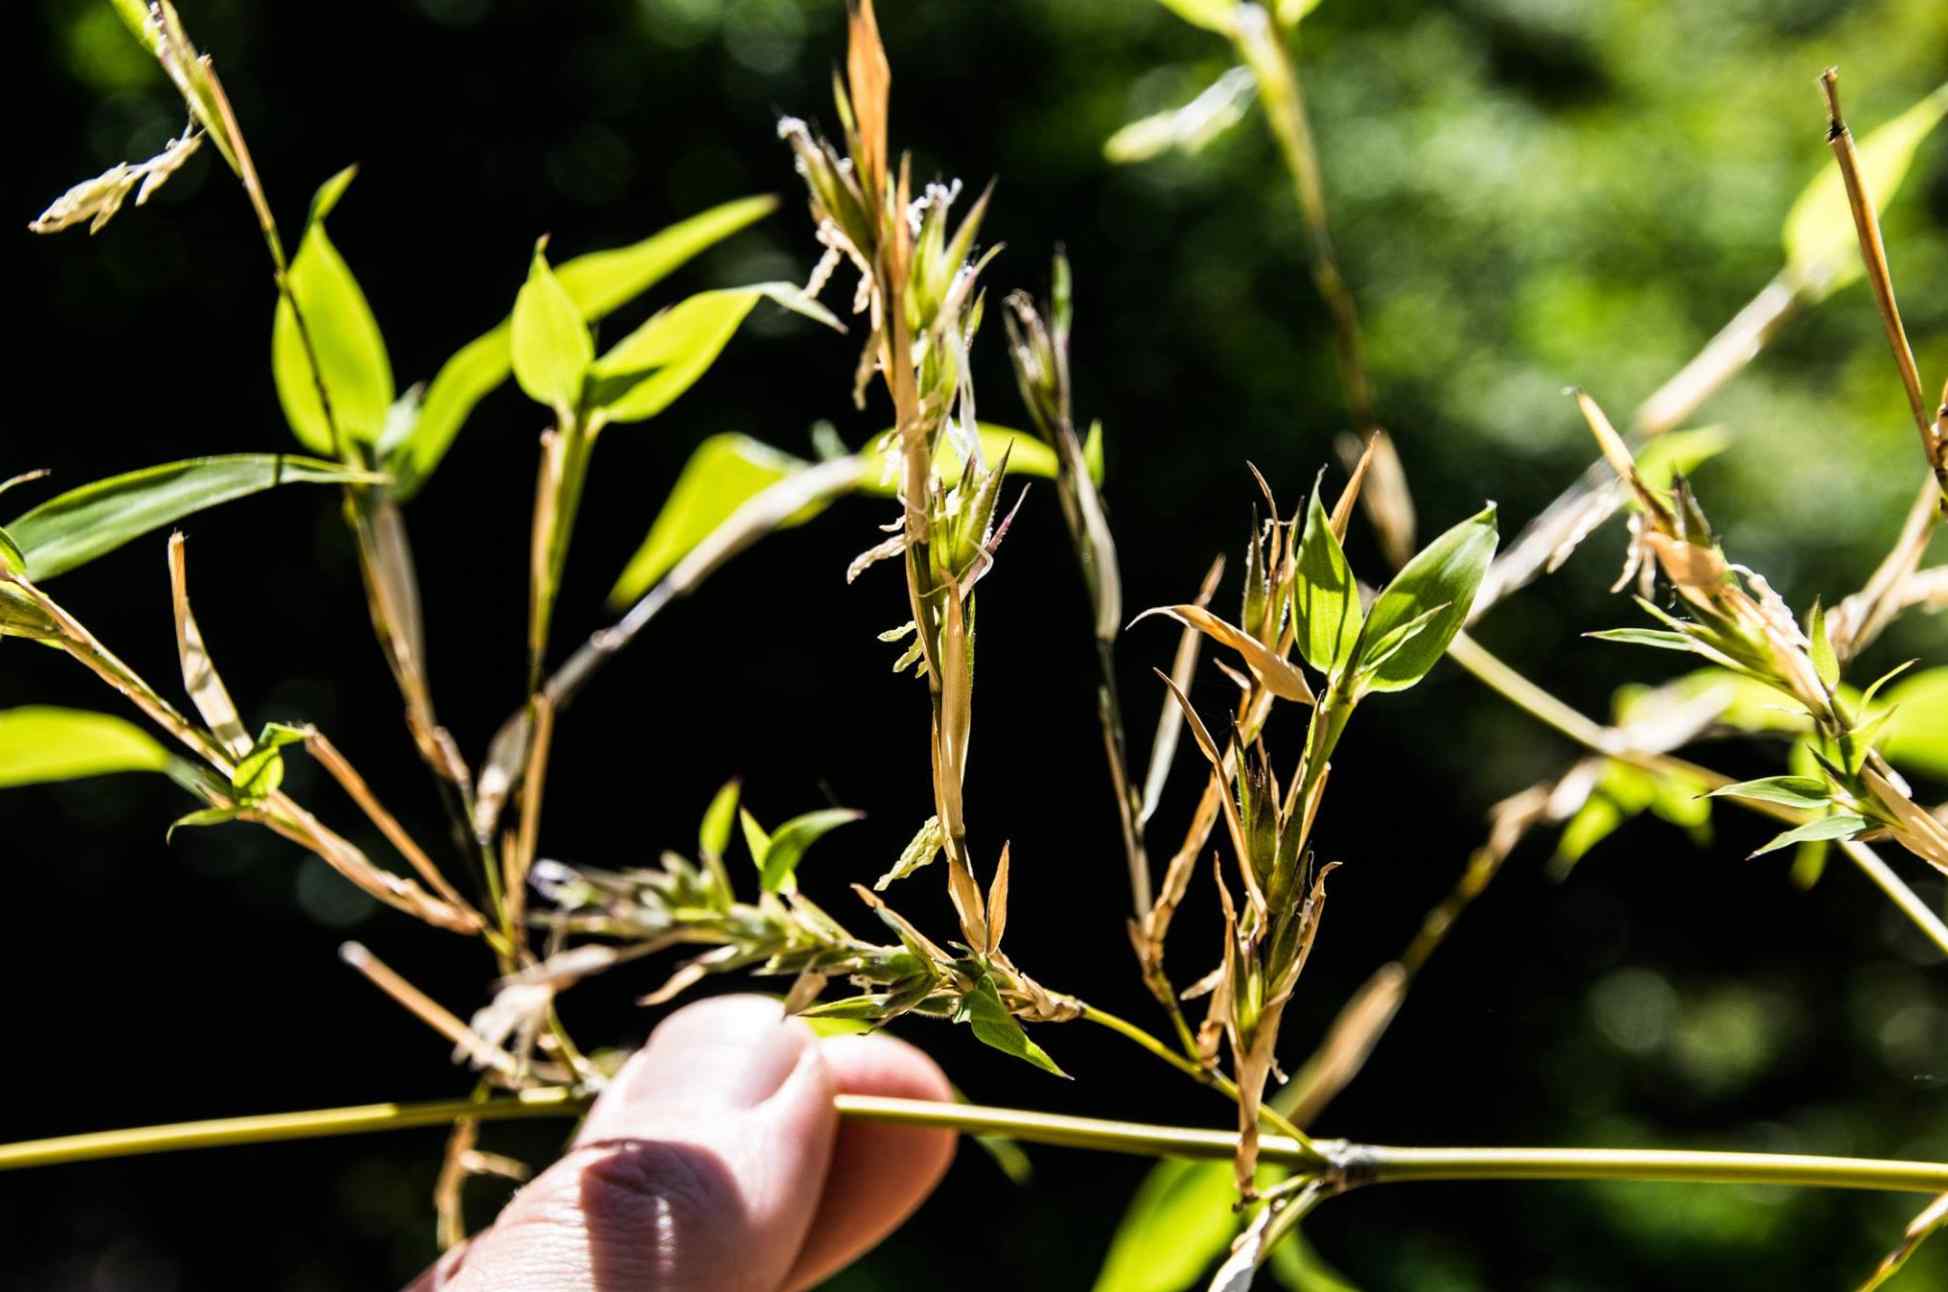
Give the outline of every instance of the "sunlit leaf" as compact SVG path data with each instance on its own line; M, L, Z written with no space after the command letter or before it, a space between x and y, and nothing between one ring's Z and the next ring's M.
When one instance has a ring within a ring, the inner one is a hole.
M1030 433L984 422L977 424L984 460L991 464L1002 461L1005 453L1008 474L1054 479L1059 473L1055 452ZM860 484L861 492L888 497L897 495L899 451L890 430L873 437L859 453L866 465ZM933 459L936 476L949 484L959 481L964 465L949 440L943 439ZM1085 459L1097 483L1101 483L1100 434L1093 434L1091 442L1098 447L1093 461L1085 445Z
M166 771L172 763L171 755L147 733L118 717L89 711L43 706L29 706L0 710L0 788L67 780L122 771Z
M632 603L743 505L772 485L809 464L741 434L725 433L707 438L689 458L644 540L609 593L610 606L619 607ZM818 500L785 520L779 528L805 523L825 508L826 500Z
M6 529L0 527L0 567L9 573L17 575L26 574L27 564L25 555L11 535Z
M732 829L736 820L740 785L739 780L733 779L724 784L713 797L700 824L698 840L700 853L705 857L722 857L729 845Z
M1763 778L1725 786L1709 791L1712 797L1733 797L1776 804L1804 811L1822 811L1831 805L1831 792L1824 781L1812 777L1787 775Z
M529 397L567 415L579 405L584 378L594 357L593 342L586 322L546 261L544 238L535 245L528 278L518 293L511 321L511 357L516 380Z
M1229 35L1234 28L1240 0L1158 0L1162 5L1187 22L1199 27Z
M1106 140L1103 149L1106 160L1124 165L1144 161L1173 149L1195 155L1241 120L1255 90L1256 81L1249 69L1235 66L1186 104L1146 116L1122 126Z
M594 384L590 399L609 422L632 422L655 416L691 387L707 371L760 299L766 299L840 329L840 323L792 283L767 283L698 293L653 316L600 357L589 371Z
M172 841L174 833L180 828L205 828L236 821L241 810L236 807L210 807L187 814L171 823L165 832L165 842Z
M1306 661L1323 673L1334 674L1349 660L1363 624L1358 588L1316 488L1311 498L1297 560L1296 576L1292 593L1298 645Z
M766 838L760 858L760 880L763 891L770 893L789 891L795 889L795 870L805 851L822 836L834 829L862 818L864 813L848 809L825 809L793 817Z
M1362 672L1369 667L1369 649L1393 629L1439 606L1439 612L1428 626L1374 669L1364 687L1380 692L1404 690L1419 681L1442 656L1469 614L1497 544L1496 508L1491 505L1437 537L1403 567L1371 606L1355 657Z
M1948 779L1948 667L1937 667L1910 674L1889 688L1884 702L1896 708L1896 714L1888 723L1882 745L1882 753L1893 763L1937 778Z
M1009 1012L1000 998L991 975L983 970L976 978L974 987L963 997L961 1014L956 1021L967 1021L977 1040L1062 1078L1067 1076L1041 1047L1028 1037L1018 1022Z
M306 740L308 731L284 724L272 723L266 725L248 754L238 762L231 778L232 787L246 800L260 799L275 791L281 785L284 768L280 749Z
M1687 476L1730 446L1734 437L1728 428L1713 425L1668 432L1651 439L1635 458L1639 475L1653 488L1668 489L1677 476Z
M272 367L281 406L298 441L312 452L337 456L342 449L334 441L332 424L353 443L376 444L395 398L394 380L383 337L358 282L326 233L324 221L353 177L354 168L347 168L325 182L315 197L305 233L286 277L298 308L280 294L273 322ZM329 416L318 391L321 384L330 403Z
M556 267L555 276L585 320L593 323L642 293L702 251L775 210L777 199L762 195L728 203L681 222L633 245L581 255ZM436 374L410 432L397 447L387 444L386 462L399 479L395 492L401 499L410 497L434 471L473 408L511 375L511 320L507 320L458 351Z
M1859 815L1840 813L1811 822L1776 836L1749 856L1756 857L1800 842L1849 838L1867 829L1867 822Z
M1836 163L1830 160L1796 200L1782 227L1788 274L1805 289L1821 297L1857 279L1865 272L1858 251L1857 235L1843 180ZM1858 139L1857 148L1865 188L1877 211L1882 211L1901 186L1921 142L1948 113L1948 84L1944 84L1905 112Z
M343 484L380 482L384 477L309 458L270 454L244 454L179 461L104 479L57 496L5 525L26 558L28 578L38 581L62 574L109 552L138 537L207 508L287 483Z
M1164 1159L1149 1171L1125 1210L1094 1286L1094 1292L1179 1292L1189 1287L1226 1251L1240 1225L1232 1210L1236 1197L1230 1162Z
M1302 19L1318 8L1322 0L1278 0L1276 11L1279 22L1286 27L1296 26Z

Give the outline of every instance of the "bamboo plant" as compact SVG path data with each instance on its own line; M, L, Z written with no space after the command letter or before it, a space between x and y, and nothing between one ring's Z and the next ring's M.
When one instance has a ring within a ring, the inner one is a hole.
M181 95L187 125L159 156L76 184L31 227L98 229L208 145L238 180L262 234L275 291L269 338L278 396L303 455L273 452L163 464L60 493L0 527L0 634L44 643L96 674L148 722L36 706L0 712L0 785L140 769L169 775L196 803L173 827L264 826L400 913L487 947L500 972L482 1006L463 1018L351 943L345 961L449 1041L475 1081L471 1096L115 1131L0 1146L0 1170L192 1147L452 1124L436 1205L444 1244L463 1239L460 1193L470 1175L520 1169L476 1147L486 1122L576 1115L602 1087L613 1061L568 1034L554 1003L578 982L690 947L644 1003L658 1004L717 974L779 978L784 1010L831 1031L931 1018L1055 1076L1082 1023L1116 1034L1233 1105L1232 1130L1144 1125L968 1105L844 1097L842 1114L1165 1159L1134 1200L1098 1289L1183 1287L1217 1264L1212 1288L1243 1289L1264 1265L1298 1286L1311 1275L1297 1226L1332 1196L1362 1186L1425 1179L1668 1179L1948 1193L1948 1164L1832 1157L1599 1148L1397 1147L1314 1138L1306 1130L1358 1073L1447 931L1529 833L1560 823L1565 867L1634 810L1693 825L1717 797L1777 818L1807 880L1834 845L1946 953L1948 929L1872 848L1883 841L1948 872L1948 831L1900 770L1932 755L1889 738L1893 704L1940 705L1942 668L1847 686L1844 667L1902 612L1948 605L1948 581L1922 560L1948 496L1948 409L1930 409L1901 322L1876 213L1948 103L1948 89L1854 145L1831 72L1823 82L1836 170L1811 187L1787 223L1787 268L1637 415L1634 450L1588 393L1576 392L1606 473L1586 478L1501 554L1492 503L1419 545L1415 507L1365 365L1355 296L1337 266L1293 41L1311 3L1162 0L1185 19L1230 41L1241 65L1184 109L1126 127L1106 147L1119 163L1205 142L1259 97L1291 179L1317 288L1331 315L1353 440L1343 484L1321 472L1303 492L1257 478L1235 613L1214 610L1224 562L1187 599L1127 616L1103 471L1103 423L1078 433L1069 363L1076 308L1068 263L1057 257L1046 302L1016 290L1000 306L1027 430L979 420L972 374L996 251L981 242L987 191L955 215L959 184L917 185L891 134L891 74L870 0L853 0L831 138L793 117L779 122L821 256L806 282L722 286L675 302L600 351L594 327L704 249L774 212L766 197L727 203L629 246L562 258L538 238L508 317L464 346L423 386L397 389L383 335L326 222L354 179L348 168L321 185L289 256L214 63L196 49L170 0L111 2ZM843 574L886 605L884 642L927 699L886 724L932 775L910 844L856 895L870 923L815 905L796 882L807 850L859 814L829 807L765 826L729 782L703 810L691 848L649 866L571 867L539 855L556 715L666 607L754 543L850 496L882 509L882 533ZM102 643L47 585L78 566L231 499L292 484L336 486L378 645L400 690L408 735L442 790L454 829L435 847L414 838L323 730L301 720L246 723L193 612L184 536L165 541L186 712ZM978 587L1011 559L1009 476L1050 478L1078 565L1079 614L1100 661L1096 706L1127 877L1135 968L1158 1009L1155 1032L1065 990L1036 947L1006 946L1014 845L982 857L969 842ZM1872 286L1925 454L1924 486L1890 554L1860 593L1801 616L1723 550L1685 473L1726 439L1680 425L1791 317L1862 275ZM1285 1015L1322 929L1330 872L1361 857L1321 857L1314 842L1342 735L1449 658L1588 754L1493 810L1489 836L1408 946L1355 993L1289 1080ZM718 360L753 310L776 305L858 338L853 400L889 410L889 431L811 463L733 434L700 445L610 596L618 621L563 657L552 628L591 461L603 432L658 416ZM475 767L437 717L406 514L481 399L511 377L542 412L524 623L528 683ZM1661 625L1598 635L1702 656L1707 670L1634 697L1613 725L1583 716L1487 652L1465 629L1623 508L1639 605ZM284 760L299 750L319 763L399 856L374 860L283 789ZM1777 735L1791 773L1738 783L1676 752L1731 727ZM1198 804L1160 870L1151 866L1151 823L1185 729L1200 754ZM1147 769L1137 776L1115 669L1118 651L1154 653L1158 715ZM1197 976L1184 983L1166 961L1173 921L1202 872L1223 925L1215 945L1186 947ZM903 893L934 875L945 882L955 926L930 932L895 909ZM1361 508L1394 569L1363 581L1343 546ZM1190 703L1191 679L1206 661L1237 688L1221 718ZM1938 1197L1867 1286L1876 1286L1947 1214ZM1282 748L1270 719L1282 704L1303 717L1303 739ZM840 274L857 278L845 308L820 303Z

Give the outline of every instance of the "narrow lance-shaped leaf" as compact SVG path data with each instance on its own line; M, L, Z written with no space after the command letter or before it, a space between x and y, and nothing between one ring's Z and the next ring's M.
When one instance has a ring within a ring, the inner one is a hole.
M1180 1292L1189 1287L1228 1249L1240 1223L1231 1209L1236 1200L1229 1162L1165 1159L1151 1169L1126 1208L1094 1286L1094 1292Z
M583 318L592 324L642 293L702 251L769 214L777 205L775 197L759 196L730 202L687 219L635 244L579 256L556 267L555 276ZM511 318L463 347L436 373L416 418L402 427L399 439L382 444L383 459L399 480L394 492L403 500L410 497L431 476L474 407L511 375Z
M721 858L729 846L732 828L736 821L740 784L739 780L733 779L724 784L713 797L700 824L698 839L700 854L706 858Z
M805 468L809 464L742 434L724 433L707 438L689 458L644 541L609 592L609 605L620 608L633 602L747 502L777 482ZM782 522L777 528L795 526L814 518L828 503L819 498Z
M147 733L118 717L95 712L45 706L26 706L0 711L0 787L15 787L127 771L167 772L173 757Z
M1711 797L1733 797L1777 804L1805 811L1821 811L1831 805L1831 793L1825 782L1814 777L1788 775L1763 778L1720 787L1710 791Z
M1886 757L1897 764L1935 777L1948 778L1948 666L1919 671L1902 679L1887 691L1887 704L1897 707L1896 716L1888 723L1882 749Z
M1174 148L1193 155L1242 120L1257 84L1248 68L1233 67L1185 105L1155 113L1124 125L1111 135L1102 148L1107 161L1124 164L1146 161Z
M1849 838L1867 829L1867 822L1859 815L1840 813L1817 820L1778 835L1749 855L1754 858L1801 842Z
M1027 432L982 421L977 427L984 461L991 463L1006 461L1007 474L1054 479L1060 473L1055 451ZM860 484L861 492L877 496L894 497L898 490L900 450L891 430L875 436L859 452L865 465ZM950 486L959 482L964 465L950 438L943 438L932 460L936 477ZM1093 456L1085 445L1084 458L1095 484L1102 484L1101 438L1099 425L1093 433L1090 443L1097 446Z
M832 830L862 818L863 813L848 809L826 809L801 815L787 821L768 837L760 861L761 888L768 894L795 890L795 870L804 853L810 845Z
M1060 1077L1068 1077L1044 1050L1028 1036L1000 998L991 974L983 971L976 978L974 987L963 997L958 1021L966 1021L978 1040L994 1048Z
M244 454L179 461L105 479L56 496L5 525L25 556L27 576L37 582L70 571L141 536L207 508L287 483L351 484L384 482L385 477L310 458L271 454Z
M272 367L280 402L298 442L313 452L337 456L349 452L350 445L336 444L332 426L353 443L377 444L395 397L394 380L383 337L358 282L326 232L324 221L356 173L350 166L324 183L313 200L303 238L286 274L290 297L280 294L273 319ZM320 384L330 402L329 411L320 397Z
M1369 669L1368 651L1395 628L1441 606L1429 624L1372 670L1363 683L1365 690L1388 692L1403 690L1417 683L1442 656L1469 614L1497 544L1496 509L1491 505L1437 537L1403 567L1375 601L1367 617L1356 653L1357 668Z
M579 404L583 382L595 354L589 329L575 305L553 273L545 257L545 238L535 245L527 280L517 295L511 323L512 368L519 384L529 397L556 410L560 416L571 416Z
M1159 0L1159 3L1185 21L1204 29L1228 35L1234 30L1240 0Z
M1333 676L1349 658L1359 637L1363 619L1358 590L1348 563L1315 486L1310 502L1300 547L1292 596L1298 631L1297 641L1303 657L1317 670Z
M589 370L594 383L590 398L608 422L632 422L656 416L705 374L760 299L767 299L843 331L837 320L792 284L768 283L699 293L655 315L605 353Z
M1838 167L1830 161L1800 195L1787 216L1783 230L1788 275L1803 289L1821 297L1859 278L1864 272L1850 206ZM1856 147L1868 198L1882 211L1902 185L1920 144L1948 113L1948 84L1944 84L1911 108L1862 137Z

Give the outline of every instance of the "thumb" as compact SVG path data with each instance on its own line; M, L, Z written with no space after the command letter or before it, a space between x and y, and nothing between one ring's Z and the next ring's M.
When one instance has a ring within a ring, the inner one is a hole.
M717 1292L776 1292L794 1266L823 1191L837 1125L834 1079L809 1028L783 1019L776 1001L747 996L719 998L687 1007L668 1018L598 1100L570 1152L514 1197L492 1227L435 1267L413 1292L646 1292L681 1289Z

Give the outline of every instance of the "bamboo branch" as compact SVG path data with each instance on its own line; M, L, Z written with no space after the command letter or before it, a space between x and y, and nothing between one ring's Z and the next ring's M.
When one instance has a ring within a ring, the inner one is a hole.
M1829 120L1827 140L1837 160L1859 241L1865 267L1920 438L1924 456L1941 486L1944 506L1948 506L1948 469L1922 387L1913 352L1904 329L1894 291L1884 245L1871 194L1866 189L1852 135L1843 118L1837 91L1838 69L1829 66L1819 79L1826 100Z
M1925 1193L1948 1192L1948 1164L1794 1154L1583 1148L1401 1147L1327 1141L1311 1152L1286 1136L1261 1137L1263 1159L1352 1185L1433 1180L1541 1180L1594 1179L1763 1184ZM0 1171L200 1148L283 1141L445 1125L462 1119L501 1120L580 1116L593 1097L551 1087L488 1100L459 1099L413 1104L389 1103L81 1134L0 1146ZM1228 1159L1236 1152L1238 1136L1231 1132L1105 1120L1003 1108L842 1094L834 1102L840 1116L879 1123L949 1129L977 1135L1004 1135L1028 1142L1157 1157Z

